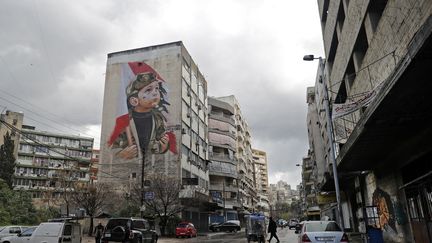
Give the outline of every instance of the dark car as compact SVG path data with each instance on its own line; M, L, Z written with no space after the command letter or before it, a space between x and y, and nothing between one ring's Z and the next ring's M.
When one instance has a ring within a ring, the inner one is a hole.
M214 232L218 231L225 232L227 231L237 233L235 232L240 231L241 227L235 223L229 222L224 222L226 223L222 223L215 225L211 225L209 228L210 230Z
M288 223L289 230L290 229L295 229L298 223L299 223L298 220L295 219L291 219Z
M150 229L149 223L145 219L135 218L111 218L105 227L103 236L101 240L102 243L117 242L140 243L156 243L158 239L158 235L154 230Z

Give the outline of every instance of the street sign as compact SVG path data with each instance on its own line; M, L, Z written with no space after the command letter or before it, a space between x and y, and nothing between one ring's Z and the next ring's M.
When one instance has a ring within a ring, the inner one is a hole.
M155 196L154 192L150 192L150 191L148 192L144 192L144 199L147 200L154 200L154 194Z

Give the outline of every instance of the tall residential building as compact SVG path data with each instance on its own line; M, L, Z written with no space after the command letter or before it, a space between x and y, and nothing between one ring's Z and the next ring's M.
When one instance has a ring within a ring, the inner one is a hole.
M90 162L92 154L93 138L56 133L36 130L34 126L23 125L24 114L8 111L2 115L0 119L8 124L1 123L0 130L2 134L8 132L11 134L16 146L16 163L13 186L15 190L22 189L32 192L32 196L36 205L41 205L45 200L49 200L57 198L66 190L71 188L72 183L88 183L90 178L89 171Z
M98 149L93 149L92 154L91 162L90 167L90 181L93 182L97 182L99 165L100 159L100 150Z
M239 201L239 194L237 166L238 161L236 156L237 150L236 145L237 131L234 116L234 107L226 102L211 97L208 99L209 107L209 115L208 120L209 126L208 130L209 142L209 155L210 163L209 167L210 183L210 194L213 202L218 204L219 209L216 210L215 214L211 215L210 223L221 222L228 220L238 220L238 215L237 210L241 208Z
M358 1L336 0L319 0L318 4L325 51L325 66L322 81L327 86L332 110L332 120L335 136L338 175L341 192L342 221L346 229L364 234L370 233L371 229L378 229L386 242L432 242L432 237L428 226L432 221L432 204L429 193L432 189L432 149L430 118L432 113L430 94L432 86L429 75L432 45L432 1L425 0L413 1L362 0ZM331 169L327 168L327 175L320 186L320 194L335 191L333 176ZM321 211L326 216L330 212Z
M98 181L109 181L115 189L124 190L128 185L130 179L145 184L152 183L147 179L155 175L170 177L183 185L180 194L184 208L181 216L184 220L191 221L200 229L206 229L208 224L207 209L203 210L199 208L208 202L209 197L208 144L207 82L181 41L165 44L117 52L108 54L103 111L101 145L101 163L98 177Z
M257 210L268 214L270 207L269 194L268 171L268 165L267 156L266 152L257 149L253 149L254 168L255 180L256 191L258 196L258 202L256 206Z
M241 112L240 104L235 97L236 96L230 95L232 96L218 97L217 99L228 103L234 107L234 111L237 131L237 150L236 154L238 162L237 167L239 183L239 196L243 209L246 209L245 213L251 212L255 210L255 207L258 201L257 195L255 187L254 174L254 166L251 143L251 135L250 130L246 121Z

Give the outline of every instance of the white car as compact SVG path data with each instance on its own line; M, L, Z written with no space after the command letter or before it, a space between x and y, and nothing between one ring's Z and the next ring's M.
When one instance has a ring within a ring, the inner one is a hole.
M41 223L32 235L29 242L33 243L33 242L56 243L81 243L82 237L81 232L81 228L79 223L66 221L64 222L51 222Z
M30 239L32 234L37 227L38 226L32 226L25 230L21 233L17 235L12 236L8 236L4 237L0 240L0 243L25 243L30 242Z
M2 239L4 237L11 236L15 236L19 234L28 228L28 226L5 226L1 228L0 229L0 239Z
M336 222L332 221L304 221L300 223L301 226L301 230L296 229L295 233L299 234L298 241L300 243L308 242L309 243L349 243L348 237L341 229Z

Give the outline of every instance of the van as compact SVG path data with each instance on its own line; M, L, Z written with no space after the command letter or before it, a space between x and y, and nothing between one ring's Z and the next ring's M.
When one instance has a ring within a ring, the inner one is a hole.
M45 223L41 223L31 236L30 242L35 243L81 243L82 238L81 231L81 227L79 223L71 222L47 222Z

